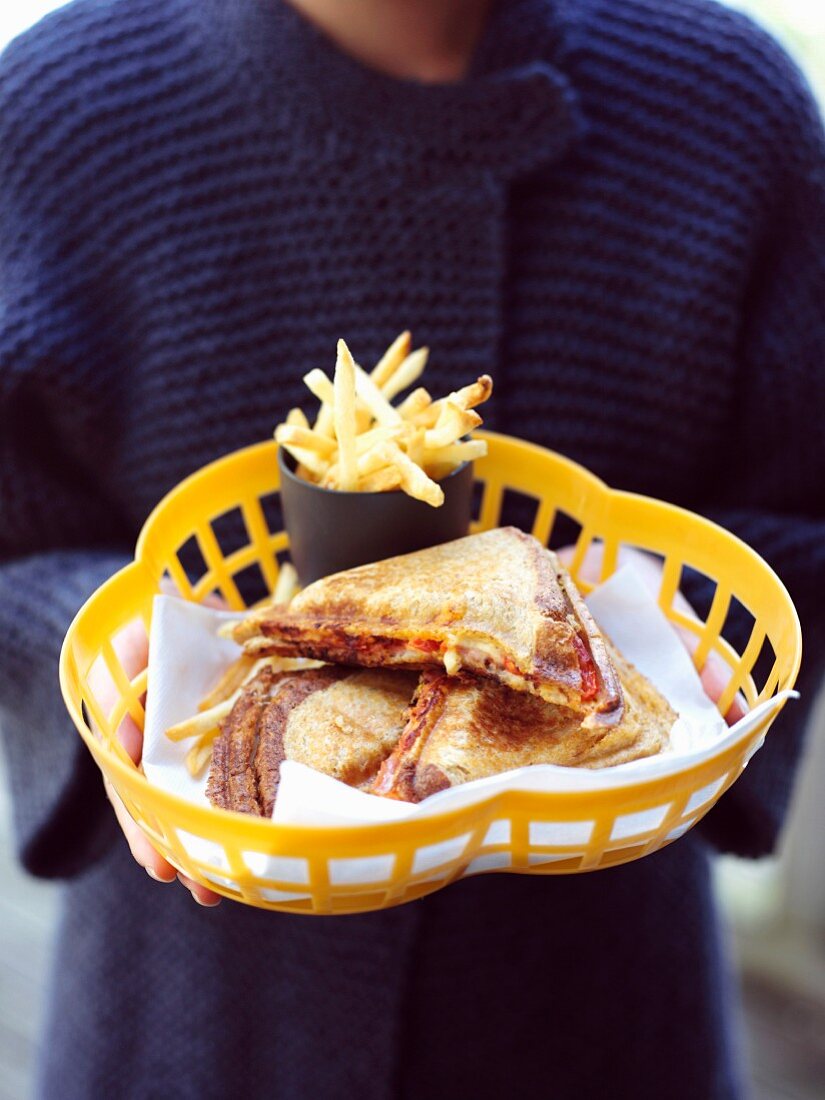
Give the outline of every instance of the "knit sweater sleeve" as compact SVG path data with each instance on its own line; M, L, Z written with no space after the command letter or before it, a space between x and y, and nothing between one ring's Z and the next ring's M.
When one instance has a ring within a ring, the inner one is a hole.
M51 128L20 104L14 49L0 60L0 517L0 729L12 791L18 851L25 866L34 873L51 877L76 874L97 857L115 834L97 770L71 724L59 693L57 667L60 644L74 613L92 590L128 559L128 542L114 502L106 499L88 457L101 418L102 386L91 370L112 347L102 348L91 290L72 264L71 226L62 211L61 168L50 161L44 141Z
M825 570L825 514L821 482L825 459L825 436L821 420L825 400L825 143L819 111L795 69L783 59L784 79L774 79L776 130L776 178L757 257L747 286L740 343L740 383L727 441L717 468L727 471L710 516L745 540L771 564L786 585L801 617L804 652L799 685L803 701L789 704L743 776L702 822L703 833L719 848L754 857L772 850L790 797L795 769L802 752L804 729L825 670L825 624L821 611L821 591ZM744 646L752 622L733 614L731 626L737 648Z

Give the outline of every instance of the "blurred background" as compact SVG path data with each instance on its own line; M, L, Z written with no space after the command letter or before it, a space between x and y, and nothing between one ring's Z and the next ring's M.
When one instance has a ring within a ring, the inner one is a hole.
M817 841L825 833L825 705L825 694L820 694L794 801L778 854L774 858L749 862L728 858L716 861L716 884L740 974L743 993L746 1048L753 1100L821 1100L825 1095L825 850ZM10 803L0 757L0 1100L24 1100L31 1095L33 1069L53 932L59 913L59 887L26 877L15 863L11 838ZM825 0L728 0L728 5L748 12L782 42L804 71L821 104L825 105ZM60 0L0 0L0 46L61 4Z

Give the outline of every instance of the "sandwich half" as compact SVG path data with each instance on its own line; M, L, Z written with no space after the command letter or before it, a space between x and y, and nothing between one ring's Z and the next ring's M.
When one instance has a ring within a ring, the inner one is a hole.
M206 795L215 807L271 817L280 778L280 767L283 760L296 760L350 785L364 787L370 784L402 733L417 677L406 672L326 666L305 671L278 672L266 666L245 688L226 719L214 744Z
M371 667L442 668L452 675L462 670L493 679L514 690L532 694L575 711L590 726L615 726L622 716L622 691L603 639L572 580L555 554L521 531L510 527L495 529L418 552L367 565L319 580L298 594L288 606L271 606L250 616L236 627L232 636L250 653L309 657L338 664Z
M422 674L406 726L395 749L383 763L369 792L414 803L446 788L532 764L553 764L574 767L602 768L656 754L666 746L676 716L665 699L640 672L612 650L624 689L625 709L622 721L612 727L585 727L575 711L524 693L515 693L500 684L465 672L451 678L441 670L427 670Z

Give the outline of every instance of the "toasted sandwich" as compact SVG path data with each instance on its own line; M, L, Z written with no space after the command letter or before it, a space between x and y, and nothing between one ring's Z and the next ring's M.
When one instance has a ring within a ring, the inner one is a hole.
M280 768L283 760L296 760L352 786L368 787L401 735L417 678L413 673L328 666L305 671L278 672L266 666L244 689L223 724L214 745L206 795L214 806L267 817L271 816L280 779Z
M596 726L617 724L622 714L622 691L603 639L574 584L557 557L529 535L511 527L495 529L418 552L367 565L319 580L297 595L288 606L272 606L250 616L234 629L233 637L250 653L309 657L344 665L422 669L441 666L451 675L463 670L494 679L514 690L535 694L545 701L565 705Z
M416 803L436 791L531 764L553 764L572 767L602 768L656 754L666 745L676 716L667 702L648 680L615 651L611 651L624 688L625 708L622 720L615 727L585 727L575 711L526 693L514 693L502 685L465 672L451 678L442 670L427 670L422 674L406 726L395 749L382 765L369 792Z

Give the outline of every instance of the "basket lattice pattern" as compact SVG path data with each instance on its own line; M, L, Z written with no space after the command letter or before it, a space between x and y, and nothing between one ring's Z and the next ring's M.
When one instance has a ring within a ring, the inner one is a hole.
M120 744L117 732L127 713L143 728L146 672L130 680L117 657L117 635L135 618L150 626L153 598L167 576L187 599L198 601L216 591L234 608L242 609L253 573L261 589L272 590L289 544L279 516L276 444L264 443L225 457L180 484L149 517L138 543L135 561L105 584L80 611L67 636L61 659L61 682L66 702L81 736L135 819L158 850L187 875L229 897L260 907L321 914L375 910L419 898L465 875L497 871L534 874L579 873L631 861L674 841L698 821L739 775L764 738L773 717L767 716L713 758L670 775L603 791L547 793L505 792L477 805L424 819L362 828L290 827L189 803L150 785ZM636 547L658 556L663 566L658 601L666 615L698 638L694 659L699 670L714 652L731 668L732 677L717 706L724 715L738 691L752 707L794 684L801 648L798 620L785 588L764 561L736 538L702 518L659 501L611 490L586 470L556 454L512 438L486 433L490 454L476 466L478 508L475 529L488 529L516 515L543 543L554 546L560 532L576 535L571 573L585 592L591 587L579 574L588 548L596 539L602 543L602 580L615 570L620 547ZM703 616L691 617L673 605L682 580L696 573L710 580L713 594ZM752 620L751 635L739 654L723 636L733 606L740 603ZM117 700L106 714L90 686L91 668L102 660L114 682Z

